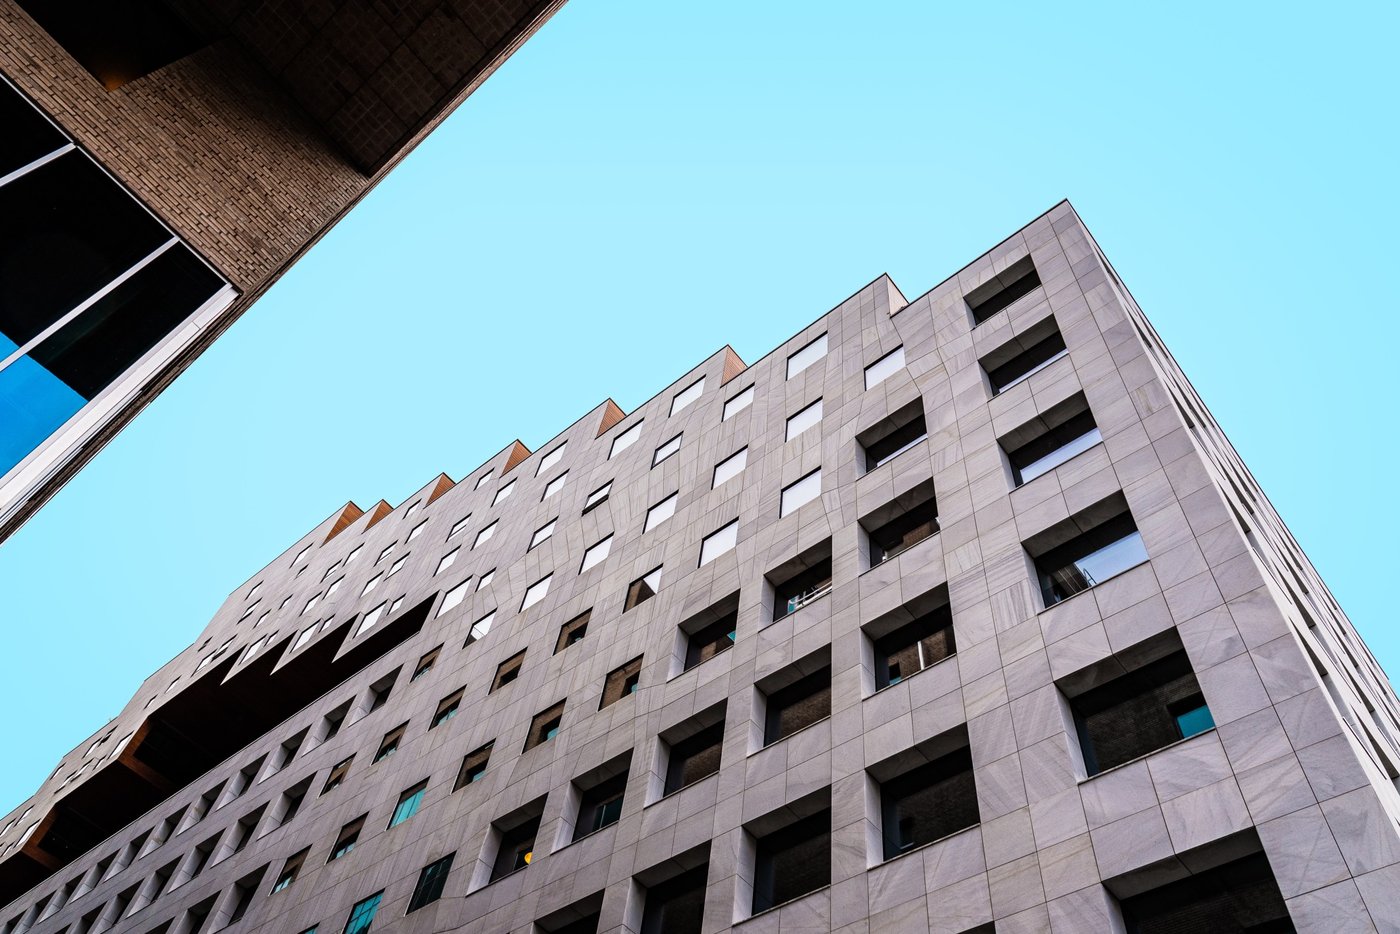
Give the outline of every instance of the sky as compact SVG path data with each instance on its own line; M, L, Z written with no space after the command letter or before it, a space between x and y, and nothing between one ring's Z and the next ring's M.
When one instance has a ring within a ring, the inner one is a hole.
M1397 458L1393 359L1400 335L1394 290L1397 144L1394 115L1396 6L1201 4L985 4L572 0L0 551L0 624L7 640L0 690L0 814L33 793L61 756L117 714L145 677L192 642L228 594L347 501L398 503L443 471L459 479L517 437L535 449L608 396L629 411L727 343L752 362L884 271L913 299L1067 196L1072 202L1388 673L1400 672L1400 638L1391 615L1399 516L1389 467Z

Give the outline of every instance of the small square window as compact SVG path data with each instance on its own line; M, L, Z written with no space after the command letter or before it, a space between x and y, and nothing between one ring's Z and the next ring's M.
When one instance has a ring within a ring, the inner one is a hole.
M874 470L928 438L922 400L915 400L859 434L855 440L863 455L861 467L863 473Z
M494 469L489 469L476 480L473 489L479 489L493 477L494 473Z
M487 542L495 533L498 522L494 521L480 530L475 539L473 545L473 550Z
M532 720L523 751L526 752L556 737L562 725L562 717L566 703L562 701L535 715Z
M411 913L440 899L455 856L455 854L450 854L424 867L421 871L407 908L407 913Z
M581 512L586 513L600 505L608 499L613 481L609 481L588 495Z
M1148 557L1142 538L1121 494L1117 494L1086 509L1027 541L1024 545L1033 558L1040 581L1044 603L1047 608L1147 561Z
M722 420L727 420L751 405L754 399L755 387L751 385L726 401L723 408Z
M674 396L670 409L670 415L674 416L699 399L703 394L705 386L705 380L703 376L702 378Z
M828 335L823 333L787 358L786 378L791 379L827 355Z
M703 566L735 548L737 542L738 520L736 519L707 536L702 541L699 561L699 565Z
M428 523L428 520L424 520L413 527L406 538L406 542L410 542L422 532Z
M466 596L469 580L460 583L447 591L436 615L440 617L460 605Z
M323 795L340 786L348 775L354 757L352 755L333 766L320 793Z
M416 681L433 668L442 648L441 644L422 656L416 666L410 679L410 683Z
M682 440L682 435L678 434L657 448L654 454L652 465L654 467L680 451Z
M456 716L460 708L460 704L464 693L464 689L458 689L457 691L442 700L437 707L433 717L430 722L429 729L433 729L444 724Z
M331 862L347 855L353 850L365 822L367 815L363 815L358 818L344 825L341 829L333 846L327 862Z
M980 359L980 363L987 375L992 394L997 395L1006 391L1068 355L1067 347L1053 317L1035 325L1006 344Z
M771 745L831 716L831 672L829 650L824 650L805 658L759 682L756 687L764 699L764 746Z
M388 827L391 828L406 821L416 814L421 805L428 783L424 781L402 793L391 816Z
M310 851L309 847L288 858L285 863L281 872L274 883L271 892L276 893L288 888L294 882L302 867Z
M658 567L629 585L624 604L624 612L634 608L652 598L659 589L661 581L662 567Z
M611 672L606 677L602 696L600 700L599 709L602 709L636 692L639 686L640 676L643 658L639 656Z
M522 650L499 664L488 693L493 693L518 679L523 666L527 650Z
M667 751L667 767L663 794L669 795L717 773L721 764L723 736L725 728L725 705L721 703L662 733L660 738Z
M585 572L603 561L609 555L613 535L608 535L587 549L583 557L579 573Z
M819 424L822 418L823 411L822 398L815 401L788 418L786 422L785 441L789 441L811 428Z
M736 592L681 623L679 627L683 643L682 671L686 671L729 649L736 643L739 594Z
M615 437L610 447L609 460L634 444L640 437L643 421L638 422Z
M382 898L383 892L381 891L355 904L347 921L343 934L367 934L371 929L372 923Z
M393 562L389 569L387 576L392 577L405 565L409 555L404 555Z
M644 522L643 533L649 532L662 522L669 518L674 514L678 500L678 493L674 493L654 505L648 510Z
M553 535L557 522L557 518L551 520L534 532L529 543L527 550L532 550L545 542Z
M546 486L542 495L542 501L548 499L560 491L565 486L569 471L567 470L551 480Z
M536 477L549 470L560 462L564 455L567 445L567 441L562 443L542 457L537 468Z
M545 597L548 591L552 577L550 574L531 585L526 591L521 604L520 612L527 610Z
M484 573L478 580L476 589L478 592L490 584L494 576L495 570L494 568Z
M454 792L467 785L477 782L485 776L489 763L494 741L492 741L467 754L463 761L453 788Z
M464 647L472 644L484 636L488 633L493 623L496 610L493 610L476 621L472 626L465 642Z
M434 572L434 576L440 574L454 563L460 551L460 546L448 553L441 558Z
M904 347L902 345L866 367L864 373L865 389L869 390L905 367Z
M879 787L882 846L882 858L887 860L976 825L980 819L972 761L964 727L956 731L936 737L870 768L869 774Z
M780 517L786 516L794 512L803 505L819 497L821 492L821 472L820 468L806 475L782 490L780 501Z
M712 489L716 488L741 473L746 465L748 447L744 447L718 464L714 469L712 484Z
M499 488L494 495L492 502L492 507L502 502L512 494L516 483L514 479Z
M586 635L587 627L592 614L590 609L568 621L561 626L555 649L555 654L581 641Z
M1001 273L967 294L965 300L972 317L974 326L981 324L1039 287L1041 282L1031 257L1027 256L1008 267Z
M373 758L372 763L376 763L388 758L395 754L406 731L408 724L404 723L385 734Z

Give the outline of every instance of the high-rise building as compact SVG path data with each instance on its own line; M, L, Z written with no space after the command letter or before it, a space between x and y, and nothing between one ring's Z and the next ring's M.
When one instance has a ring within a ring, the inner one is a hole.
M191 362L408 152L560 7L564 0L437 0L337 3L288 0L125 0L92 4L74 0L0 0L0 541L10 534Z
M1068 204L1062 203L924 295L910 302L883 276L750 366L725 347L629 414L608 400L532 452L516 441L456 483L443 474L398 506L344 507L233 592L197 641L149 678L121 714L65 757L39 792L0 823L0 932L106 932L665 932L723 931L1164 932L1395 931L1400 924L1400 710L1388 680Z

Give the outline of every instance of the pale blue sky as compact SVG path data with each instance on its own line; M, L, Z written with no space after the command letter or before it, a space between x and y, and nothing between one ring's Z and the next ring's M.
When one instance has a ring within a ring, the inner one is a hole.
M61 755L117 712L145 676L191 642L229 592L348 499L397 503L442 471L459 478L516 437L535 448L607 396L630 409L727 342L750 362L885 270L913 298L1064 197L1071 199L1384 666L1400 669L1400 646L1384 581L1396 579L1394 359L1400 338L1394 294L1396 237L1395 5L1163 5L865 4L574 0L0 552L5 648L0 814L34 791Z

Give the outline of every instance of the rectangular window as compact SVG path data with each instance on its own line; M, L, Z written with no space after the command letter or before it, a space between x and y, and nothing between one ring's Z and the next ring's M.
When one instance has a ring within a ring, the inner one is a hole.
M551 520L535 531L532 536L528 546L527 551L532 550L549 539L553 535L557 522L557 518Z
M768 746L831 716L831 670L829 664L809 674L801 675L798 664L764 681L796 678L770 691L760 688L765 695L765 718L764 745Z
M524 808L525 814L517 816L510 826L495 826L500 838L497 855L494 861L490 878L493 882L529 865L533 859L536 840L542 816L543 799Z
M462 763L453 790L454 792L465 786L476 782L482 779L486 773L494 744L493 740L466 755Z
M704 394L705 381L703 377L673 397L670 412L672 417L696 401Z
M1040 286L1041 282L1031 258L1027 256L1008 267L1000 274L974 289L964 297L975 326L982 323L1005 309Z
M524 748L521 752L526 752L556 737L561 727L565 703L562 701L537 714L533 717Z
M464 599L467 593L469 581L463 581L446 592L446 593L436 615L439 617L456 608Z
M1029 423L1018 428L1001 439L1002 448L1006 451L1016 485L1020 486L1046 473L1101 442L1102 438L1084 394L1080 393L1053 407Z
M964 736L959 747L946 751L939 748L938 737L926 744L927 749L918 747L870 770L880 788L883 858L887 860L975 825L980 819L970 750ZM882 766L891 773L882 773Z
M492 506L495 506L502 502L512 494L517 482L513 479L497 489L493 497Z
M708 862L685 871L679 875L646 887L641 934L699 934L703 917L708 869Z
M1146 890L1118 902L1128 931L1149 933L1198 931L1291 932L1296 930L1266 854L1257 852L1207 869L1186 874L1184 867L1172 873ZM1339 915L1334 917L1340 930L1343 925Z
M630 610L652 598L659 589L662 571L662 567L657 567L652 571L634 581L629 585L624 604L624 612Z
M718 464L714 469L712 484L712 489L716 488L741 473L746 466L747 454L747 447L744 447Z
M342 826L333 846L327 862L332 862L349 854L354 848L365 822L367 815L363 815Z
M310 851L308 847L288 858L285 863L272 888L272 893L279 892L291 886L299 873Z
M581 574L600 563L608 556L613 536L609 535L587 548L583 557L579 573Z
M786 422L785 441L789 441L816 425L821 421L823 410L823 399L818 399L788 418Z
M678 434L660 446L655 450L652 465L654 467L680 451L682 440L682 435Z
M987 374L993 395L1001 394L1068 355L1067 347L1053 319L1048 319L1045 328L1038 325L1008 344L982 359L981 363Z
M1049 607L1145 562L1148 557L1142 538L1121 494L1099 503L1042 533L1025 544L1034 559L1045 605Z
M494 521L478 532L473 544L473 550L487 542L495 533L498 521Z
M702 541L699 561L699 565L703 566L735 548L737 542L738 520L736 519L707 536Z
M649 508L644 521L643 533L648 532L673 515L678 501L678 493L674 493Z
M639 421L614 438L610 448L609 459L611 459L634 444L640 437L643 421Z
M441 644L422 656L415 668L410 680L411 682L415 682L433 668L442 648Z
M723 734L725 728L724 707L721 703L662 735L662 739L668 748L667 767L664 794L669 795L717 773L721 764Z
M353 759L353 755L333 766L321 793L323 795L340 786L348 775Z
M441 858L426 866L421 871L407 908L407 913L411 913L432 903L441 898L456 853L454 853Z
M956 650L951 614L945 601L929 609L926 602L905 605L865 628L873 649L875 683L877 691L892 686L955 654ZM940 592L939 599L946 600L946 592Z
M354 905L345 926L343 934L367 934L370 930L383 894L382 890Z
M776 621L830 594L832 582L831 542L827 540L769 572L767 578L773 589L773 620Z
M869 390L905 367L904 348L900 346L868 366L864 369L864 381L865 389Z
M395 754L405 734L408 723L405 722L385 734L371 762L376 763L388 758Z
M927 429L921 400L917 400L898 410L857 436L857 443L863 454L863 472L869 472L887 463L927 438Z
M427 784L426 780L402 793L392 813L388 826L390 829L406 821L416 814L420 807L426 791Z
M786 376L789 380L815 363L827 354L828 335L823 333L787 358Z
M461 547L459 547L444 555L440 560L434 572L434 576L440 574L454 564Z
M891 559L939 532L937 504L932 481L928 480L915 486L895 500L872 512L861 520L861 527L867 532L870 563L872 567Z
M463 647L469 646L486 635L489 631L494 620L495 610L494 609L476 621L472 626Z
M756 839L752 908L755 913L786 903L830 884L831 858L830 854L831 814L829 806L824 810L788 824Z
M589 494L583 506L582 512L586 513L600 505L608 499L613 481L610 480Z
M569 472L567 470L554 478L547 484L541 497L542 501L548 499L562 490L566 483Z
M499 664L488 692L493 693L517 679L523 666L527 650L522 650Z
M785 488L781 491L780 506L780 517L784 517L794 512L803 505L819 497L821 492L821 472L820 468L806 475Z
M368 712L374 712L387 703L398 675L399 669L395 669L392 673L380 679L369 687L370 701Z
M727 420L751 405L754 399L755 387L751 385L726 401L723 407L722 420Z
M451 528L446 540L450 540L464 531L470 519L470 514L458 520Z
M522 599L520 612L523 612L539 602L546 596L552 579L551 573L528 587Z
M442 700L437 707L429 725L430 730L442 725L457 715L463 695L465 689L460 689Z
M738 612L738 594L737 592L679 624L685 646L682 671L686 671L731 648L736 641Z
M581 791L579 810L574 829L573 840L577 840L617 822L621 815L628 773L624 770Z
M557 654L567 648L581 641L586 636L588 624L591 617L591 609L568 621L561 626L554 654Z
M599 705L600 710L632 694L638 689L643 658L639 656L609 673L606 678L603 692Z
M567 441L562 443L542 457L537 468L536 477L551 469L561 461L564 455L567 445Z

